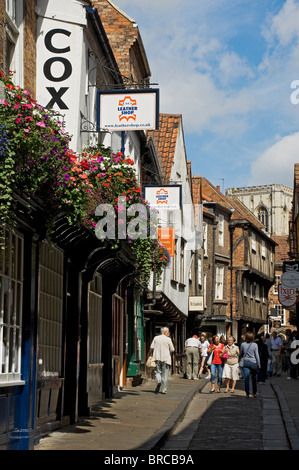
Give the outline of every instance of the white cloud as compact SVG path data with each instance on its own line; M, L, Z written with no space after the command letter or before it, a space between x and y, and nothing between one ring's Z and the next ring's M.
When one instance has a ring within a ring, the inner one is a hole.
M293 187L293 178L294 164L299 162L299 132L284 137L264 151L251 165L251 177L248 185L270 184L275 183L283 184L289 187Z
M294 39L298 39L299 35L299 3L294 0L286 0L286 1L279 13L273 17L270 21L270 25L269 29L264 29L264 34L270 44L274 38L277 38L279 42L282 46L286 46L291 43Z

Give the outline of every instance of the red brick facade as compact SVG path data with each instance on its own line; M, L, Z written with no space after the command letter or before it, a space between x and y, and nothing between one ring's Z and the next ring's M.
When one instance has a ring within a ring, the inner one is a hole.
M93 7L98 9L99 14L117 63L121 73L125 78L125 83L135 82L139 84L139 89L142 84L148 84L150 75L150 71L142 41L137 25L134 20L130 18L115 5L111 4L108 0L93 1Z

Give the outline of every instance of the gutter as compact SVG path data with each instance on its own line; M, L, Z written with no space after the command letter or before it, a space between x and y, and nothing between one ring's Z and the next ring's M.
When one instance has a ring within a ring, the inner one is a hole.
M122 84L122 76L119 69L107 36L105 30L103 26L97 8L86 8L86 11L90 20L91 20L95 34L97 37L98 41L104 52L104 55L108 58L110 66L118 77L115 82Z

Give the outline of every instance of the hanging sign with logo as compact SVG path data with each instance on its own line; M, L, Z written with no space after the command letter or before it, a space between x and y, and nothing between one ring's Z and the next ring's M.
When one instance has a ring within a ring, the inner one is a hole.
M150 130L154 130L159 128L159 89L137 89L132 90L128 89L126 90L110 90L98 91L97 98L97 125L99 129L106 129L112 132L117 131Z
M299 272L294 270L292 271L287 271L281 275L281 283L284 287L295 288L299 288Z
M152 207L158 210L162 209L179 210L181 209L182 191L182 185L169 185L161 186L149 185L144 187L144 196L150 205Z
M174 257L175 255L175 229L172 227L158 227L158 238L162 245L167 249L170 256L170 257Z
M296 288L291 287L287 287L282 284L278 284L278 298L280 303L283 307L288 308L296 304L297 300L297 297Z

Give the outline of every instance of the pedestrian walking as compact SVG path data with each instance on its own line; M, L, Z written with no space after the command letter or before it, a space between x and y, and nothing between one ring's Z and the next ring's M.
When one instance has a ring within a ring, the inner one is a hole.
M259 336L257 341L256 343L258 347L258 351L260 359L261 366L258 370L258 372L257 381L261 383L265 383L267 376L268 361L269 357L268 348L262 336Z
M210 378L210 372L206 363L208 355L207 351L210 343L208 342L207 337L205 333L201 333L200 336L200 343L201 359L199 372L199 376L206 371L207 375L206 379Z
M167 393L169 371L171 364L171 353L175 350L172 342L169 336L169 328L164 326L161 330L161 335L155 336L150 347L153 351L153 360L156 362L155 375L157 382L155 393L159 392L161 385L162 387L162 395Z
M256 378L258 370L260 367L260 359L258 351L258 345L253 341L254 337L252 332L248 332L245 337L245 342L241 343L240 354L240 366L243 370L243 376L245 380L245 391L248 398L250 397L250 375L252 380L252 392L254 397L256 397L257 391L257 385Z
M185 343L186 361L186 373L187 379L191 379L198 380L199 365L200 355L200 342L197 335L193 335L193 336L187 339Z
M273 370L272 375L275 376L279 376L281 375L282 367L282 357L281 353L283 346L282 339L278 336L276 331L273 331L271 340L271 344L272 364Z
M271 344L271 338L269 333L267 333L266 336L265 344L266 344L268 351L268 356L267 372L267 376L270 377L272 376L272 369L273 371L272 362Z
M221 334L220 339L220 343L225 344L223 345L227 345L227 342L223 334L222 336Z
M286 329L286 339L283 344L284 349L286 354L287 364L288 369L289 373L287 377L287 379L295 379L296 377L296 372L295 367L291 360L291 355L293 351L292 344L294 340L293 334L292 333L290 329Z
M207 353L212 353L212 358L210 367L211 375L211 383L212 385L210 393L215 393L216 371L217 373L217 386L218 384L217 392L219 393L221 388L222 380L222 375L223 369L222 360L220 357L220 353L224 346L224 344L220 343L220 339L218 335L213 335L212 342L209 347Z
M227 358L224 364L222 378L225 379L226 384L226 388L224 391L226 394L229 390L229 386L230 380L232 381L231 392L234 393L236 382L239 378L239 355L240 353L239 348L234 342L234 337L230 335L227 339L227 344L220 353L220 357L222 358L224 354L227 354Z

